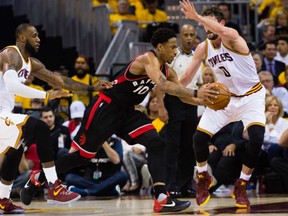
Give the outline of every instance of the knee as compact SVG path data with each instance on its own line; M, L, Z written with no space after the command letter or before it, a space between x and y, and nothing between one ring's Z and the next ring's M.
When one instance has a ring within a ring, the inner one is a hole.
M256 143L262 145L264 138L265 128L263 126L257 125L253 125L248 128L248 133L250 142Z
M204 143L204 146L208 145L208 143L211 137L208 134L201 131L198 131L198 130L194 133L193 138L193 144L194 148L197 147L195 148L203 146Z

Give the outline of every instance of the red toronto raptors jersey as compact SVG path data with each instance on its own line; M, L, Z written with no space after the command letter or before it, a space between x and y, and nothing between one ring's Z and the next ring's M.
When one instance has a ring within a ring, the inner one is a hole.
M106 95L116 100L122 104L127 106L131 106L139 104L142 102L149 92L150 90L154 88L155 84L147 75L136 75L132 74L129 70L134 61L138 58L137 57L134 59L119 71L115 76L114 80L112 82L114 86L110 89L102 91ZM161 70L167 79L168 73L168 67L165 63L161 66ZM156 57L156 55L154 51L151 50L147 52L153 52Z

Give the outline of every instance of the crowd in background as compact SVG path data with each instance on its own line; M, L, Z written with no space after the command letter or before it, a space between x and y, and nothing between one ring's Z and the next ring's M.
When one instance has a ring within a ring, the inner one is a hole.
M259 193L288 193L288 154L285 145L279 145L279 141L288 130L288 0L262 0L258 8L259 23L254 27L260 36L258 44L249 44L261 83L266 89L267 95L265 112L267 120L265 132L265 137L258 163L252 176L248 189L255 190ZM131 146L114 135L103 146L87 167L81 167L61 176L62 180L68 185L70 190L77 192L83 196L117 196L125 194L132 194L150 195L152 182L147 165L147 155L145 147L138 144ZM85 109L89 102L98 92L73 92L73 97L50 100L28 99L17 96L15 100L16 104L14 112L26 113L42 120L49 126L51 133L51 143L54 147L55 159L60 157L69 152L73 138L79 128ZM210 172L216 180L214 186L210 189L217 195L230 194L238 173L240 173L242 156L247 142L242 136L243 126L241 122L235 122L228 125L214 135L209 146L209 158ZM114 35L121 20L133 20L139 22L139 28L146 28L149 22L165 22L169 21L164 9L165 2L154 0L93 0L93 5L107 3L111 9L110 20L111 30ZM169 112L170 122L162 121L155 92L151 92L144 102L134 108L139 111L146 113L153 123L158 132L165 138L171 134L171 128L179 123L179 119L173 120L173 110ZM19 169L19 176L14 186L16 194L25 183L31 170L40 169L40 163L33 140L26 140L26 148ZM100 80L90 70L88 57L80 54L75 61L73 74L62 68L54 72L64 76L75 74L72 79L92 86ZM195 163L186 161L186 166L191 167L189 176L185 177L185 182L180 183L184 177L171 181L173 173L165 180L176 185L170 185L170 194L177 196L194 196L195 184L193 173ZM212 69L202 65L199 78L195 83L195 89L206 83L217 81ZM230 21L231 12L229 4L223 2L218 5L219 9L223 12L227 26L234 28L242 35L241 26ZM205 107L195 107L196 116L192 116L194 124L190 124L192 134ZM40 86L31 75L25 84L37 89L57 88L57 86ZM191 51L197 47L199 38L196 31L192 27L191 39ZM176 154L175 158L182 167L185 162L179 160L179 155L183 146L179 144L175 150ZM183 32L181 27L179 38L183 46L187 38L181 39ZM251 11L258 2L252 0L250 5ZM193 149L188 151L193 159ZM179 141L180 142L187 142L187 138ZM174 164L169 161L170 166L178 166ZM166 95L166 107L169 103ZM180 46L180 53L184 48ZM174 170L179 173L179 168ZM184 159L189 158L186 154ZM184 135L179 132L180 136Z

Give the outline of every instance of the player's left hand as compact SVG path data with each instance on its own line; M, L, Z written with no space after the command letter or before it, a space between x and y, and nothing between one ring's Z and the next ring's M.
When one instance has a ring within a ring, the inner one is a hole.
M94 85L94 90L97 91L101 91L105 89L109 89L113 87L111 86L113 86L111 82L104 80L98 80L100 81L95 84L97 85Z
M223 152L223 156L235 156L236 145L232 143L228 145L227 145L223 151L222 154Z

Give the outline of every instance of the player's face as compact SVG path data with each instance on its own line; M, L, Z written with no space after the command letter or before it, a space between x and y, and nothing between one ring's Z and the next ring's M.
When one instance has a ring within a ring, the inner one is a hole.
M24 34L25 40L26 38L25 46L26 50L32 54L38 52L40 45L40 40L38 32L36 28L32 26L30 26Z
M210 40L215 40L220 36L216 34L205 28L207 38ZM215 16L209 15L211 16L206 16L206 18L213 20L218 22L218 21Z
M274 101L273 99L269 105L268 104L267 111L269 111L272 115L273 116L277 116L279 112L279 107L278 103L274 98Z
M162 44L161 49L161 51L160 51L164 61L170 64L174 59L177 53L177 46L178 48L177 39L175 38L170 38L167 43Z

